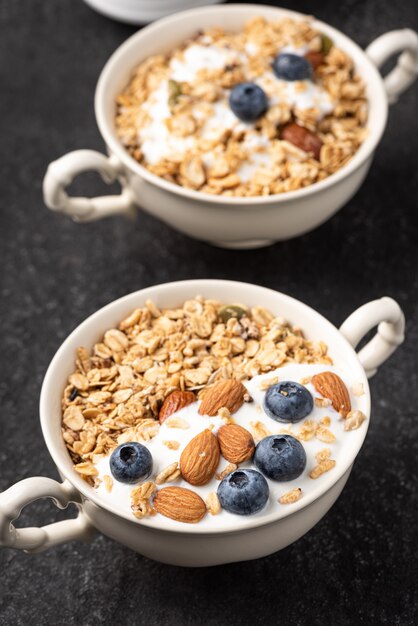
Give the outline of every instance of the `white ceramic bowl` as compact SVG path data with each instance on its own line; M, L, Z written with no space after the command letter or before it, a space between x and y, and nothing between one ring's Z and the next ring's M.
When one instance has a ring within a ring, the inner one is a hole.
M83 0L89 5L97 11L111 18L124 22L135 24L144 24L174 13L191 8L201 6L215 4L224 0Z
M133 293L111 303L88 318L66 339L51 362L42 387L40 406L42 431L49 450L62 478L62 484L45 477L27 478L0 494L0 545L33 552L73 539L89 539L96 529L148 557L170 564L189 566L204 566L257 558L274 552L290 544L308 531L329 509L343 489L367 431L365 427L353 432L352 448L338 458L336 468L318 480L313 490L297 503L256 518L239 519L227 532L221 528L212 531L202 530L199 525L183 524L174 529L171 521L159 515L139 521L113 507L76 473L63 441L61 430L61 397L69 374L73 371L75 350L79 346L92 347L107 329L115 325L135 308L142 306L149 297L160 307L174 307L199 294L209 298L264 306L279 316L283 316L304 329L312 340L325 340L335 364L344 364L356 381L363 382L366 393L366 413L370 417L370 394L367 380L403 341L404 317L396 302L386 297L363 305L349 317L339 330L314 310L290 297L263 287L238 282L215 280L192 280L156 286ZM25 505L40 497L51 497L59 507L65 507L72 501L79 507L79 517L40 528L15 528L13 522ZM354 349L364 335L376 325L379 329L373 339L357 354Z
M318 21L313 25L333 39L335 43L350 55L366 85L369 102L369 135L349 163L326 179L303 189L265 197L239 198L216 196L183 188L153 174L131 157L119 141L114 126L115 99L128 82L134 67L151 55L168 52L203 27L219 25L230 31L238 31L247 20L258 14L273 21L287 15L299 19L307 16L287 10L260 5L228 5L194 9L165 18L138 32L119 47L106 64L99 79L95 99L96 118L109 153L109 158L97 152L81 150L70 153L50 164L44 180L44 201L49 208L70 215L77 221L91 221L110 215L130 212L138 206L190 236L226 247L247 248L263 246L278 240L288 239L309 231L328 219L355 194L367 173L386 124L388 103L396 101L398 95L412 83L418 73L418 34L408 29L390 32L378 38L364 52L351 40L333 27ZM106 182L120 181L123 192L118 196L106 196L94 198L70 198L64 189L75 176L86 170L97 170ZM402 52L395 69L383 80L377 68L397 52Z

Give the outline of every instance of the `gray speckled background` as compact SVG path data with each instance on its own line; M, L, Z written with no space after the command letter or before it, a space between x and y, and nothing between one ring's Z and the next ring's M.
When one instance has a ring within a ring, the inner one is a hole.
M405 94L391 112L388 127L370 173L360 192L340 213L320 229L296 240L253 252L228 252L191 240L142 213L135 227L120 218L82 226L48 212L42 204L41 183L47 163L67 151L80 148L104 149L92 112L96 78L109 55L135 29L99 17L79 0L0 0L0 285L1 289L0 360L0 489L30 475L58 476L42 439L38 418L38 401L41 382L51 357L67 334L88 315L116 297L145 286L174 279L209 277L243 279L279 289L305 301L338 325L357 306L384 293L395 297L405 310L408 323L406 343L371 383L374 405L371 429L344 493L328 515L308 535L280 553L258 561L200 570L179 569L152 562L101 536L90 545L72 543L33 557L4 549L0 555L0 624L182 624L186 625L295 624L417 624L417 485L418 431L417 408L417 298L418 222L416 218L418 133L416 87ZM282 2L284 6L314 14L341 29L363 46L392 27L418 26L416 3L367 0ZM39 502L26 508L20 523L27 526L66 517L49 503ZM77 192L102 193L103 184L93 175L84 177L73 186Z

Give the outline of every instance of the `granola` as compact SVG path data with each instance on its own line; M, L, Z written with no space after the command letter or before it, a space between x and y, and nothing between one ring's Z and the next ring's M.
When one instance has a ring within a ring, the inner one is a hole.
M211 492L206 499L206 505L207 509L211 515L216 515L220 513L221 507L219 499L216 493L217 492Z
M277 440L279 448L290 436L306 449L306 467L285 493L267 473L271 501L291 505L299 500L323 474L332 470L344 438L356 436L344 432L358 429L366 418L363 396L352 394L354 406L345 419L327 402L313 402L318 393L313 384L316 374L335 370L326 345L306 338L302 330L260 306L248 307L242 304L227 305L198 296L177 307L166 309L148 301L113 328L108 330L90 352L84 348L77 349L75 366L62 396L62 433L76 472L104 497L126 510L139 519L158 514L184 522L223 518L225 506L219 491L221 485L235 474L241 475L255 467L261 471L254 454L255 445L266 438ZM303 381L302 391L310 397L312 408L306 418L287 423L269 416L265 403L267 389L297 380ZM146 448L151 465L140 476L125 482L111 461L123 446L131 451ZM192 506L191 520L182 518L184 509ZM320 449L323 441L331 448ZM338 370L352 384L350 376Z
M302 492L301 488L296 488L291 490L282 495L278 500L280 504L291 504L299 500L302 496Z
M90 462L98 454L107 454L118 445L127 441L150 441L159 431L158 413L164 399L175 389L194 390L197 394L218 380L231 378L245 380L289 362L331 363L325 345L304 338L302 331L260 307L242 307L244 314L239 318L231 316L222 323L219 313L222 303L198 297L184 303L182 307L160 310L151 302L133 312L115 328L107 330L102 341L95 344L91 354L84 348L78 349L75 372L70 376L62 398L63 418L62 423L64 440L74 462L81 465L78 471L85 477L91 476L83 463ZM190 425L186 419L175 415L167 417L166 424L172 431L174 443L178 431L188 429ZM222 408L222 416L226 422L228 417ZM168 446L175 449L170 437Z
M136 68L129 83L117 98L116 129L120 140L131 156L153 173L183 187L215 195L246 197L262 196L300 189L328 177L346 164L356 152L366 137L367 103L364 84L356 72L351 58L312 26L312 19L296 20L288 17L272 23L261 17L253 17L239 33L225 32L221 27L203 30L168 54L149 57ZM268 103L267 111L255 121L243 122L235 116L229 105L230 90L244 82L251 82L264 90ZM277 78L272 70L272 64L276 56L283 52L305 57L312 66L311 79L289 81Z

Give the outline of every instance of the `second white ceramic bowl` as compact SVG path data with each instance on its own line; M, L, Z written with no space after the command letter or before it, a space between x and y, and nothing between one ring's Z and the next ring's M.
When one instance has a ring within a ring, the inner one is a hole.
M161 285L138 291L113 302L88 318L66 339L51 362L42 387L40 409L42 430L48 448L63 480L62 484L45 477L27 478L0 494L0 545L30 552L37 552L66 541L92 538L95 529L150 558L170 564L189 566L204 566L258 558L282 549L303 535L321 519L336 500L344 486L366 435L368 422L362 428L352 432L352 446L340 456L333 471L322 476L311 492L289 508L283 507L265 515L238 519L235 527L204 532L196 523L175 526L161 515L140 520L117 509L85 482L75 471L62 437L61 426L61 399L69 374L73 371L76 348L82 345L91 348L104 334L137 307L144 306L146 300L151 299L160 307L175 307L199 294L211 299L265 306L277 316L286 318L304 329L309 339L326 341L335 365L342 365L352 373L353 379L364 384L366 413L370 418L370 394L367 380L403 341L404 319L399 306L391 298L382 298L362 306L349 317L339 330L318 313L304 304L283 294L256 285L220 280L192 280ZM60 507L66 507L70 502L77 503L79 517L38 528L16 528L13 523L25 505L41 497L49 497ZM354 348L370 329L378 326L377 335L357 354Z
M216 196L183 188L153 174L131 157L119 141L114 124L116 97L127 84L134 68L149 56L170 51L200 29L220 26L229 31L239 31L249 19L257 15L273 21L288 16L298 19L307 19L304 15L283 9L260 5L228 5L193 9L165 18L138 32L118 48L104 67L97 86L95 101L96 118L110 156L87 150L77 150L50 164L44 180L44 201L49 208L70 215L77 221L91 221L110 215L128 213L138 206L187 235L226 247L241 248L257 247L294 237L311 230L327 220L354 195L365 177L386 125L388 102L393 102L415 80L418 70L418 36L414 31L406 29L388 33L375 40L364 53L351 39L327 24L315 20L315 27L330 36L336 44L350 55L366 85L369 104L368 137L348 164L326 179L303 189L265 197L239 198ZM86 170L97 170L106 182L120 181L122 188L121 195L90 198L71 198L65 190L75 176ZM402 51L394 70L383 80L377 69L392 56Z
M83 0L89 5L97 11L108 17L124 22L135 24L145 24L174 13L195 7L214 4L224 1L222 0Z

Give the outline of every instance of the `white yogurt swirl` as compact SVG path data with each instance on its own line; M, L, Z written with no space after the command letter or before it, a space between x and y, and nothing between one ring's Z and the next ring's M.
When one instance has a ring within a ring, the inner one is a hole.
M226 130L236 132L249 131L254 128L254 123L243 123L232 112L228 104L229 90L224 89L224 97L213 104L213 112L196 136L180 137L169 131L167 121L172 115L168 104L169 96L169 81L192 82L197 79L200 70L221 70L236 63L242 65L245 72L248 67L249 56L238 51L213 45L203 45L195 43L186 48L181 58L173 57L170 62L168 75L148 97L143 106L149 117L149 123L139 126L138 137L142 152L148 164L154 165L165 159L170 160L179 158L194 146L198 139L211 139L218 137ZM289 81L278 79L271 70L252 80L263 88L269 99L270 106L281 103L300 110L316 108L318 112L318 120L330 113L335 107L327 91L311 80ZM282 51L298 54L304 54L306 49L287 46ZM262 165L270 165L272 161L266 147L262 152L265 156ZM243 181L250 177L249 171L240 173ZM196 110L196 119L199 116ZM254 162L257 165L257 158Z

